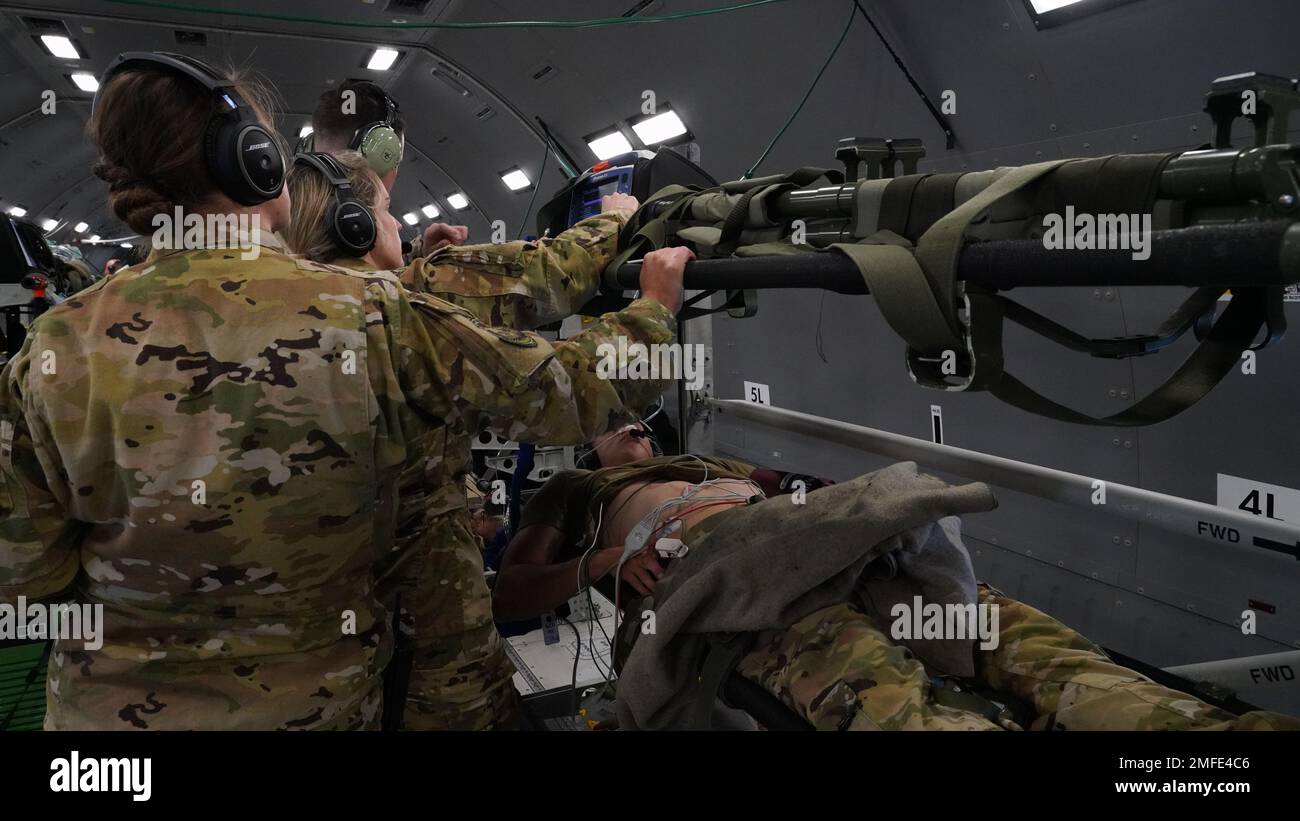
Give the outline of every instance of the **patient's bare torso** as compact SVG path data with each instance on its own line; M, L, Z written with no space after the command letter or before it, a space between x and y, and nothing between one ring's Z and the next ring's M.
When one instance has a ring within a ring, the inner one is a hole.
M685 494L696 487L695 483L684 481L649 481L631 483L617 494L606 507L599 540L602 547L619 546L624 544L630 531L645 517L660 506ZM691 526L713 515L729 509L754 495L762 495L761 489L751 481L735 479L723 479L701 488L685 502L669 504L656 517L656 528L665 525L675 518L682 519L682 528L678 536ZM653 539L646 544L654 545Z

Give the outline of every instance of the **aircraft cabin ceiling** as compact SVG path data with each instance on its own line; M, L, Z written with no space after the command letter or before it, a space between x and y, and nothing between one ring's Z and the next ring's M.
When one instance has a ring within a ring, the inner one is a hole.
M1037 30L1023 0L907 1L782 0L667 22L592 27L434 28L426 26L485 21L660 17L718 8L718 0L589 0L546 3L440 0L210 0L200 3L135 0L57 0L53 2L0 2L0 208L21 207L38 222L59 220L51 239L68 242L77 221L105 238L130 234L104 207L104 184L91 175L94 155L83 134L92 95L73 84L72 73L100 73L119 51L164 49L256 71L273 85L282 100L281 130L292 143L321 91L348 78L373 78L395 96L408 123L408 154L392 198L394 214L416 213L431 203L447 215L447 194L463 190L472 205L449 221L469 224L472 239L487 241L490 220L502 219L514 237L533 199L540 206L565 180L554 156L544 158L543 121L581 170L596 160L582 138L639 115L645 91L679 113L701 148L700 163L718 179L733 179L749 169L784 125L824 64L824 75L759 169L772 171L809 164L833 165L834 142L844 136L918 137L927 145L925 168L970 169L1068 156L1198 145L1209 138L1200 104L1215 76L1251 70L1285 74L1295 32L1286 26L1258 26L1246 37L1225 38L1222 32L1246 24L1236 4L1204 0L1138 0L1053 28ZM943 133L882 42L881 35L936 105L945 91L955 92L955 148L945 151ZM60 59L41 46L39 35L52 32L72 38L82 59ZM1251 0L1249 9L1258 21L1284 14L1294 0ZM388 71L370 71L365 64L377 46L395 49L400 56ZM540 186L512 193L499 176L516 165ZM55 114L42 113L42 93L58 95ZM1189 54L1203 70L1188 72Z

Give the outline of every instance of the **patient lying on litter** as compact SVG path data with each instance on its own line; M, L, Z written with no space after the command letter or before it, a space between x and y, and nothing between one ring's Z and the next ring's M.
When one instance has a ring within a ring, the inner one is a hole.
M960 534L959 518L996 507L992 491L981 482L953 487L905 462L813 491L797 482L792 494L778 495L770 473L736 461L694 455L646 458L625 428L598 439L601 469L557 473L529 502L502 563L494 593L494 614L501 620L533 617L557 608L587 584L599 579L626 610L619 643L619 724L632 729L700 727L700 703L717 695L709 669L733 670L766 690L817 729L1300 729L1296 718L1258 710L1237 716L1115 664L1101 648L1057 620L976 580Z

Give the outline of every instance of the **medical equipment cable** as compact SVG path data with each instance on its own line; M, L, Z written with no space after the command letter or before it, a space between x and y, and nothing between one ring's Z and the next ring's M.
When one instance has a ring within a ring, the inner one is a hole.
M644 424L646 424L663 410L666 400L664 394L660 394L659 403L653 412L647 417L642 418L640 421Z
M598 509L598 517L591 543L579 560L577 571L578 595L586 594L588 605L589 646L594 648L594 634L591 627L591 621L598 621L595 617L595 608L593 598L591 594L591 581L588 573L584 573L588 560L598 544L599 535L603 520L603 513L604 503ZM597 669L608 684L612 684L613 664L613 645L606 635L610 648L611 657L609 667L609 674L600 666L593 648L592 656L593 661ZM576 665L573 685L576 690ZM604 635L603 625L600 625L602 633Z
M572 669L571 684L571 715L578 716L578 698L576 684L577 669L579 664L582 647L580 633L568 618L566 616L561 620L573 630L577 644L574 661Z
M588 606L588 617L589 647L594 648L594 633L591 627L592 617L595 613L595 606L591 591L591 582L584 583L584 577L590 574L584 574L588 560L597 543L593 540L592 546L587 549L579 560L578 571L579 595L586 595ZM612 662L612 642L611 647L611 661L609 667L609 673L607 673L598 660L593 648L592 658L598 672L600 672L607 685L612 684L613 667ZM604 634L603 626L597 622ZM607 643L609 640L606 633ZM576 678L574 684L576 688Z
M657 523L664 510L672 505L686 502L693 498L706 486L717 487L717 483L726 480L722 478L706 480L696 484L687 492L662 503L646 516L642 517L641 523L649 519ZM614 574L615 584L615 617L614 632L617 637L621 610L620 598L621 590L621 567L630 556L643 550L650 536L635 550L631 550L624 544L623 552L616 565ZM726 488L719 488L727 495L747 501L750 497ZM707 477L707 464L695 454L689 454L702 464ZM655 532L662 529L658 527Z

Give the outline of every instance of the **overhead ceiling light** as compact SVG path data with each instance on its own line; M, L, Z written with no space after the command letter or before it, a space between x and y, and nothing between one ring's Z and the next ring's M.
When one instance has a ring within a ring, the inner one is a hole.
M310 125L303 125L300 129L297 136L301 139L313 133L313 127Z
M632 146L625 136L618 130L614 130L593 138L587 138L587 144L600 161L622 154L628 153L633 150Z
M1133 1L1134 0L1083 0L1022 0L1036 28L1043 29L1050 28L1095 14L1107 11Z
M402 218L407 224L413 226L418 223L418 219L417 215L413 212L409 212L404 214Z
M88 241L91 243L98 243L100 240L100 235L95 234L91 236Z
M469 201L462 193L458 192L447 196L448 203L456 210L463 210L469 206Z
M132 244L124 242L120 243L120 247L125 248L132 248Z
M70 78L77 87L83 91L93 93L97 91L99 86L97 78L93 74L82 72L71 74Z
M632 124L632 128L639 138L647 145L653 145L688 133L688 129L677 114L671 110L667 110Z
M1030 0L1034 10L1037 14L1042 14L1080 2L1082 0Z
M427 204L421 209L425 216L430 219L433 219L439 216L440 212L434 204Z
M88 228L88 223L84 222L78 222L74 227L74 231L79 234L84 233Z
M59 225L58 221L54 219L47 219L41 223L42 229L46 232L50 232Z
M26 209L19 206L13 206L7 211L11 215L20 218L25 216L27 213Z
M58 58L75 60L83 58L76 46L68 37L57 35L41 35L40 41L49 53Z
M370 57L366 67L367 69L377 71L385 71L389 70L400 56L398 51L386 48L376 48Z
M515 191L519 191L527 188L531 186L532 182L523 170L516 167L516 168L501 173L501 178L510 190Z

